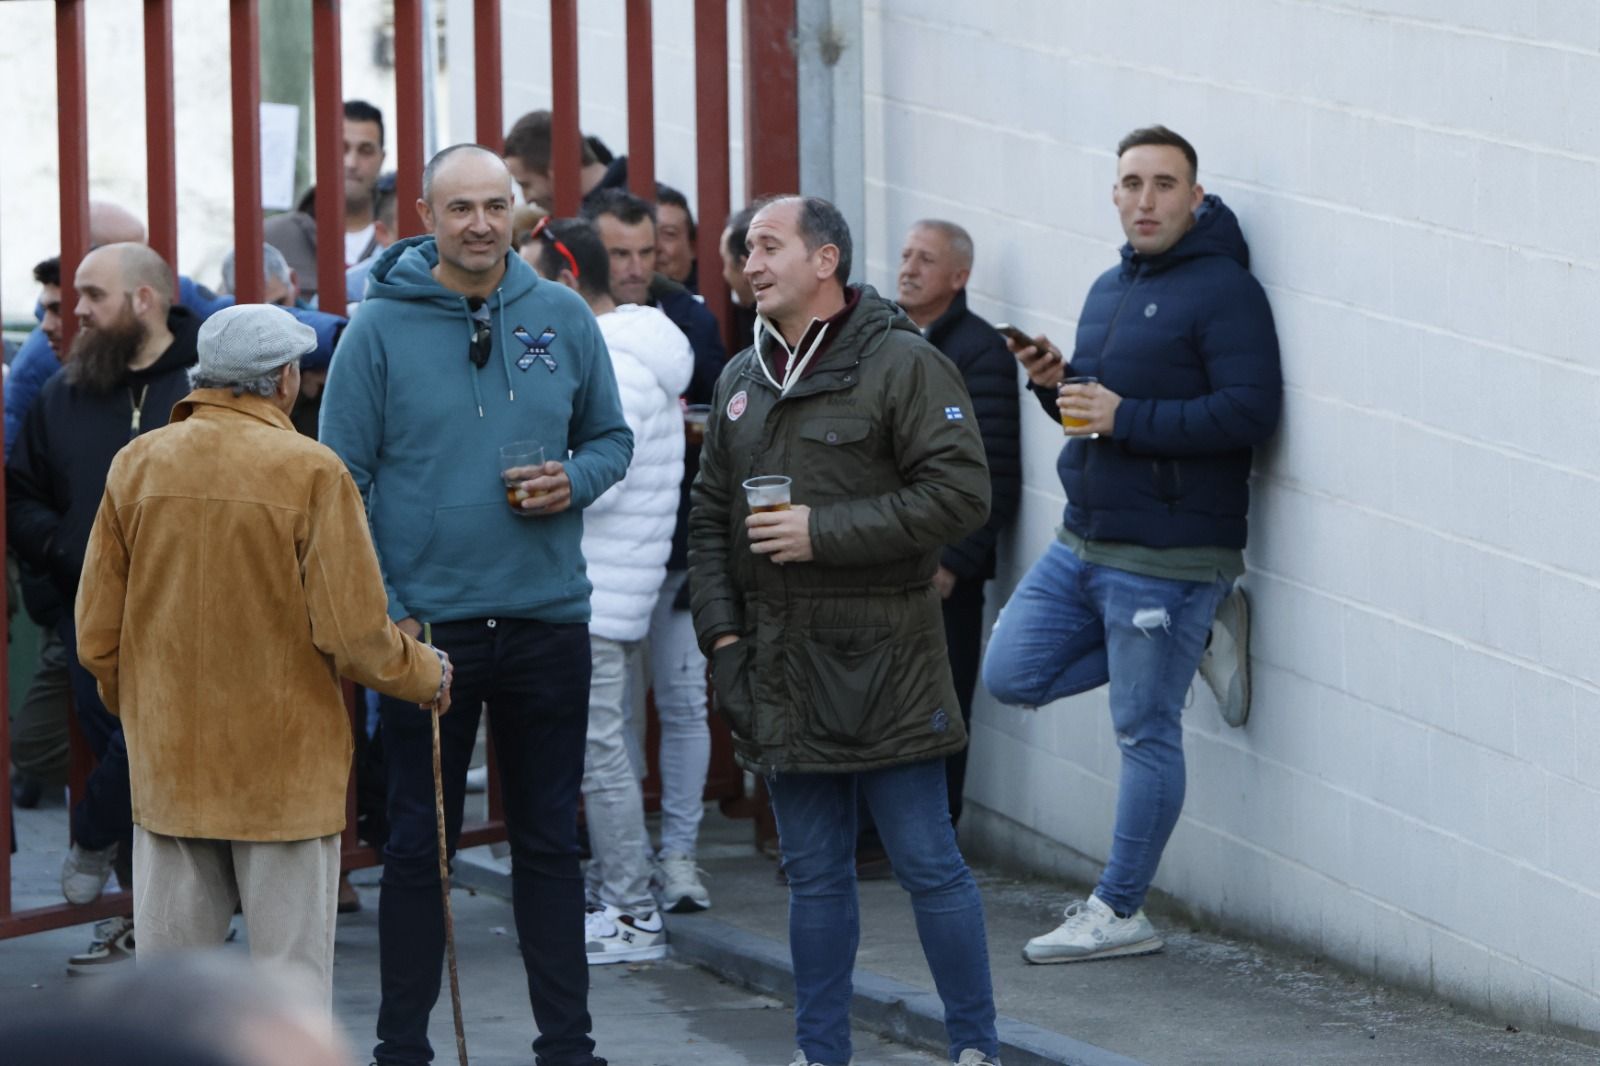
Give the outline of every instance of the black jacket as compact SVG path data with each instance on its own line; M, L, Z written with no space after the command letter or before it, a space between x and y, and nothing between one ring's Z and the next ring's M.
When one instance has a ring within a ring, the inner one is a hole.
M649 290L654 303L687 337L694 355L693 375L683 398L689 404L710 404L717 379L728 360L719 324L708 308L685 287L661 274L656 274ZM687 528L690 505L690 487L698 471L699 447L690 443L686 446L684 476L680 489L679 509L667 568L671 570L682 570L687 568ZM680 606L687 607L686 597Z
M1282 389L1279 351L1271 309L1261 286L1249 272L1249 252L1235 216L1215 195L1207 195L1192 227L1169 251L1149 258L1124 245L1121 265L1106 272L1092 285L1079 318L1070 373L1093 376L1121 398L1110 435L1097 440L1070 438L1058 460L1058 471L1067 499L1063 525L1084 539L1134 543L1155 548L1205 546L1244 548L1253 446L1266 441L1278 422ZM1053 391L1034 390L1052 418L1058 415Z
M47 573L71 610L89 536L103 493L112 458L135 434L131 431L134 400L143 393L138 434L167 425L172 407L190 392L187 371L197 360L198 315L184 306L173 306L167 319L174 341L151 367L129 373L124 384L103 395L69 383L67 373L56 374L45 386L28 414L7 465L6 498L8 541L20 558Z
M1015 515L1021 491L1019 428L1019 398L1016 364L1002 337L984 319L968 309L965 290L957 293L949 308L929 325L924 335L957 367L965 380L985 448L991 480L991 503L988 521L981 528L943 550L941 564L961 578L983 580L995 577L997 538Z

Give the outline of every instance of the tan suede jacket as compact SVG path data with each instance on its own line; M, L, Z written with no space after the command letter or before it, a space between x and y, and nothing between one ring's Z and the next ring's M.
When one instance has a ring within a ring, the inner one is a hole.
M433 651L402 634L387 616L387 601L361 498L343 464L329 449L296 433L288 417L264 398L199 389L175 406L169 426L141 436L116 455L91 535L75 608L80 660L94 675L107 708L122 719L130 762L134 821L149 831L169 836L289 842L341 832L353 743L338 677L411 701L430 701L440 682L441 665Z

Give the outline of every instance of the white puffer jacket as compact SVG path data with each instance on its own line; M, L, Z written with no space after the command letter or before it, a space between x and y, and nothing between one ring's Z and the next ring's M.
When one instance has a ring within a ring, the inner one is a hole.
M625 419L634 436L633 455L625 476L585 510L582 550L593 587L591 633L620 642L644 638L664 577L677 515L685 442L680 395L689 384L693 370L693 352L684 334L657 308L627 304L597 318L612 360Z

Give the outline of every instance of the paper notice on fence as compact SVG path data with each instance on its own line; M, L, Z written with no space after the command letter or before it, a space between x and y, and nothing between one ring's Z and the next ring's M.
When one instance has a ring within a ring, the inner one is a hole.
M299 109L297 105L262 101L260 108L262 208L268 211L289 211L294 205L296 163L298 147Z

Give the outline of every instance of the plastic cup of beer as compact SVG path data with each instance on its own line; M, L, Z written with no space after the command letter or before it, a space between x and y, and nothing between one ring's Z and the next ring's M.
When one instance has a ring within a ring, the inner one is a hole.
M706 427L711 413L711 405L704 404L686 405L683 414L686 438L686 443L692 446L701 446L704 441Z
M548 493L531 493L523 488L523 483L539 474L546 457L542 444L530 441L522 441L503 445L499 451L499 469L508 505L518 517L530 517L534 513L522 507L524 501L537 498Z
M763 513L789 510L791 506L791 477L778 475L752 477L742 483L747 495L747 502L751 513Z
M1088 420L1077 418L1062 412L1060 416L1064 431L1074 428L1081 428L1090 424ZM1079 376L1066 378L1061 384L1060 389L1070 385L1078 385L1082 386L1098 384L1098 378L1091 376ZM1098 439L1099 433L1083 435L1089 439Z

